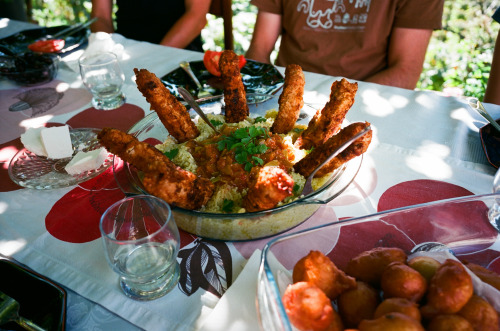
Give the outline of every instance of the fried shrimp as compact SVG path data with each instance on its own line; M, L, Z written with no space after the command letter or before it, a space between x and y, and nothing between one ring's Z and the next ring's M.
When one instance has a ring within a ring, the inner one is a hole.
M292 130L299 116L300 110L304 105L303 98L305 82L305 78L301 67L295 64L291 64L286 67L283 91L278 100L279 106L278 114L271 128L271 132L278 134L285 134Z
M274 167L266 167L260 168L256 177L253 183L250 187L244 205L247 211L252 212L273 208L284 199L292 194L294 183L293 179L282 169L278 167Z
M196 138L200 133L194 122L191 119L187 110L170 92L163 84L157 76L145 69L138 70L137 68L133 68L136 75L136 83L140 91L151 106L152 110L156 111L162 123L171 135L180 143Z
M173 205L188 209L197 209L205 205L214 192L214 185L210 180L196 176L196 175L177 166L158 150L152 146L144 142L139 141L131 135L116 129L104 128L98 135L99 142L110 152L118 156L125 161L133 165L139 170L145 173L143 181L143 185L149 193L158 197Z
M329 139L333 135L339 131L347 113L353 104L358 87L358 83L350 83L344 78L340 81L336 81L332 84L331 89L330 99L321 111L318 111L309 123L307 128L296 142L297 147L304 149L309 149L313 147L317 147L321 145Z
M315 149L305 157L294 165L294 170L307 178L313 171L319 165L330 156L332 152L345 142L369 125L368 121L367 123L357 122L358 123L353 123L343 129L337 134L333 136L326 142ZM316 173L315 177L321 177L333 171L338 168L343 164L357 156L363 154L367 149L371 141L372 135L371 131L355 141L342 152L327 163Z
M234 51L230 50L224 50L221 55L219 62L224 90L225 114L227 124L228 123L237 123L246 119L249 115L249 109L246 100L246 94L241 75L238 63L238 57Z

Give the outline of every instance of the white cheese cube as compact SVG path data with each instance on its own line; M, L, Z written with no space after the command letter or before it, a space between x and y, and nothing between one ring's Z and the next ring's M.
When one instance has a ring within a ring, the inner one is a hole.
M45 128L41 132L41 139L44 145L45 149L47 153L47 157L53 159L59 159L71 157L73 153L73 150L68 126L62 126L58 127Z
M79 151L73 158L65 167L66 172L71 175L75 175L83 172L93 170L99 168L104 162L108 154L105 148L101 146L101 148L91 151L87 152Z
M47 153L41 139L41 131L45 129L45 127L41 127L37 128L29 128L25 133L20 136L21 141L26 149L35 154L41 156L47 156Z

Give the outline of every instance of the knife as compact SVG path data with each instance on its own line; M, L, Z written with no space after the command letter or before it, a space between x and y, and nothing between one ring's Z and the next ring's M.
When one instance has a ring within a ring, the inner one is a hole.
M196 112L218 135L220 133L219 132L206 116L193 97L185 88L181 87L177 87L178 92L179 92L184 99Z

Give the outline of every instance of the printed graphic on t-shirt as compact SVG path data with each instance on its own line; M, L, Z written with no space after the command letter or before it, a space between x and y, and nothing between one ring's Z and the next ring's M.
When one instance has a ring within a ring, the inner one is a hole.
M367 20L369 12L371 0L301 0L297 7L297 12L306 14L307 18L306 22L308 27L317 30L332 30L364 30Z

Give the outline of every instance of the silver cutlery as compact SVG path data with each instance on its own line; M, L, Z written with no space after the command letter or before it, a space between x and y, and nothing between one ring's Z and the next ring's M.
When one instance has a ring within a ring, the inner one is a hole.
M46 331L37 325L33 322L19 315L20 304L16 300L2 292L0 292L0 325L10 322L15 322L22 327L27 330L38 331Z
M196 112L215 132L219 134L219 132L206 116L193 97L185 88L181 87L177 87L178 92L179 92L184 99Z
M197 95L198 99L206 97L212 96L212 94L205 90L201 84L192 70L188 61L181 61L179 65L190 77L196 85L198 89L198 93Z
M470 107L475 110L491 124L494 128L500 132L500 126L491 116L485 109L483 105L477 98L472 97L467 99L468 102Z
M315 174L320 169L332 159L343 151L348 147L355 141L363 136L372 129L370 125L369 125L362 130L357 134L345 142L335 150L331 154L329 157L313 170L313 171L308 177L304 186L303 190L301 194L302 196L306 196L315 191L312 187L312 181ZM331 180L335 179L335 176L332 176L332 178L323 184L323 186L328 185Z

